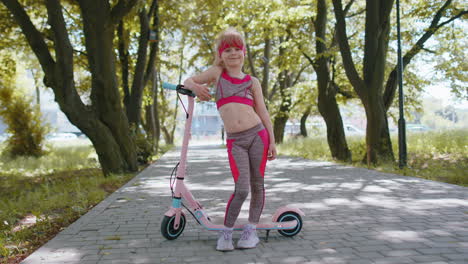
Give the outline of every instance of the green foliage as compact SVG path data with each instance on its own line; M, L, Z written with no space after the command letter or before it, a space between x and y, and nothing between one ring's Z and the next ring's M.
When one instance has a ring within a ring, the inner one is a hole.
M99 164L97 160L97 156L92 146L73 146L53 147L53 146L48 150L46 155L39 157L34 157L22 156L18 157L4 156L0 156L0 175L5 176L12 177L16 175L21 175L21 177L32 177L64 171L71 170L78 170L88 168L99 168ZM2 145L0 145L0 150L2 150Z
M246 33L257 75L261 80L263 76L265 37L272 40L268 94L266 99L272 118L276 113L298 119L305 108L316 103L315 95L316 91L315 76L311 66L305 70L299 82L283 95L276 89L281 71L287 69L295 75L308 61L304 60L302 51L314 58L314 20L316 16L316 1L308 0L256 0L248 1L226 0L192 1L182 0L180 1L159 1L161 38L157 63L161 80L177 83L180 76L186 76L204 69L212 63L213 49L213 39L218 32L229 26L233 26ZM467 45L465 35L466 15L446 25L425 43L424 48L406 69L404 74L406 111L413 112L421 111L420 101L422 89L436 81L445 86L450 86L454 95L466 101L467 68L464 49ZM85 44L81 11L76 1L62 1L65 21L74 53L75 85L83 100L89 102L91 76ZM408 0L402 2L402 19L403 53L409 50L428 29L433 16L445 1ZM0 50L22 53L21 60L31 60L31 51L29 46L11 14L4 5L0 5ZM362 72L365 18L365 1L354 1L347 15L348 33L352 55L358 72ZM329 9L327 45L330 49L324 56L331 56L333 63L333 78L343 92L352 90L344 71L335 38L335 21L331 2L327 0ZM139 35L139 21L138 14L144 6L147 11L152 1L140 1L124 19L126 31L124 35L130 56L130 80L133 79ZM47 23L47 11L42 1L22 0L20 2L36 27L45 37L46 44L53 50L53 33ZM165 96L159 94L162 126L168 128L172 126L174 113L171 105L164 101ZM386 72L386 76L394 68L396 59L396 29L392 26ZM442 15L441 23L446 21L465 8L462 1L454 0ZM427 123L439 119L437 123L445 122L444 126L450 128L453 124L438 116L433 119L425 117L421 120ZM154 98L151 89L145 89L144 105L151 105ZM280 113L279 106L290 99L292 107L286 113ZM398 103L395 98L389 113L390 117L397 117L396 107ZM434 69L434 74L427 74L422 68L428 66ZM145 153L146 144L139 142L139 153ZM250 62L246 59L244 70L250 73ZM347 98L337 95L337 101L341 104ZM391 24L395 22L395 12L392 12ZM279 56L280 47L285 49L284 55ZM42 80L43 76L39 73L35 80ZM117 33L113 42L117 48ZM110 1L112 6L118 1Z
M458 98L464 100L468 100L468 92L465 85L468 81L468 65L466 61L466 46L468 45L466 37L466 13L465 15L449 23L438 29L430 39L424 43L423 49L416 56L409 66L413 65L411 71L414 76L408 76L408 69L406 69L404 74L405 82L405 89L417 89L418 86L422 87L436 84L441 86L450 87L453 95ZM433 31L436 29L430 27L432 21L436 13L443 5L447 1L432 1L410 0L402 3L401 13L402 43L403 54L409 51L411 47L422 35L428 31ZM437 26L438 26L456 16L457 14L466 9L466 4L459 0L454 0L441 14L441 18ZM396 45L389 45L389 57L388 61L391 63L396 63ZM405 101L420 101L420 93L415 93L410 95L405 95ZM392 30L390 38L395 44L397 38L396 34L396 30ZM395 11L392 14L392 21L396 20L395 15ZM397 100L394 100L394 107L398 106Z
M82 169L50 174L32 178L19 177L8 177L2 182L9 182L12 188L2 187L0 198L1 203L0 210L0 259L23 254L34 250L52 237L64 227L69 225L112 192L132 178L134 174L120 175L113 175L109 177L103 177L100 169ZM37 222L31 227L21 225L19 221L26 216L35 217ZM15 186L21 183L21 187Z
M114 178L104 178L98 167L97 161L93 159L94 149L90 146L71 147L67 146L62 148L52 148L48 154L41 157L28 157L24 156L15 158L4 156L0 157L0 209L0 258L18 255L29 251L38 246L54 234L59 231L61 226L66 226L88 210L89 206L96 203L105 196L106 192L102 190L98 192L100 182L110 181ZM35 226L14 232L13 228L19 226L19 220L26 216L34 216L38 218Z
M388 163L372 168L381 171L417 177L460 185L464 186L468 186L468 176L465 171L468 171L468 139L466 136L466 130L447 130L447 131L416 133L408 134L407 140L408 156L408 167L403 169L399 169L396 163ZM279 154L284 155L296 156L310 159L333 161L328 146L324 137L305 138L291 139L278 146ZM364 137L350 137L348 140L348 145L352 153L354 166L366 166L361 161L365 151ZM394 149L398 150L398 141L395 135L392 139Z
M150 140L142 129L138 129L138 131L133 125L130 129L136 147L137 157L137 161L138 161L140 165L147 164L150 158L154 153L153 152L153 147Z
M40 111L39 106L33 104L31 98L27 96L12 84L14 80L14 76L15 62L7 57L0 62L0 116L8 127L6 131L11 134L7 141L5 152L13 156L40 156L44 154L44 139L49 130L47 125L44 125Z
M33 251L53 237L64 228L83 215L95 205L101 201L135 176L135 174L112 175L104 178L99 167L94 149L90 146L68 147L62 147L52 148L48 154L38 158L32 157L19 157L15 158L0 156L0 218L0 263L11 263L7 260L16 259L26 255ZM31 226L20 223L26 217L36 218L36 223ZM171 146L162 146L162 152L167 151Z

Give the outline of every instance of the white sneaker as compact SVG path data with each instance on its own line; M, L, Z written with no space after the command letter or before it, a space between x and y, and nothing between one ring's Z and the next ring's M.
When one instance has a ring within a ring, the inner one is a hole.
M246 224L243 229L243 232L237 244L237 248L244 249L255 248L256 246L259 242L260 241L257 235L256 230L256 226L252 224Z
M219 238L218 238L216 250L221 251L230 251L234 250L234 248L232 238L233 229L232 228L228 228L219 232Z

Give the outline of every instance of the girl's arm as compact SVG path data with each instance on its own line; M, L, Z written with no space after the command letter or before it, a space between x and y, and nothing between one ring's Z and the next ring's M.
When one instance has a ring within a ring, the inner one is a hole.
M254 103L254 108L256 112L260 118L263 124L267 130L269 135L270 141L268 152L268 160L273 160L276 158L277 154L274 136L273 128L268 111L265 104L263 95L260 83L258 79L252 76L252 83L253 81L252 89L255 105Z
M197 75L193 76L189 78L184 81L184 88L191 90L195 93L200 100L207 101L211 99L211 94L210 96L208 85L216 81L216 78L220 75L222 71L221 67L217 66L212 66L205 71Z

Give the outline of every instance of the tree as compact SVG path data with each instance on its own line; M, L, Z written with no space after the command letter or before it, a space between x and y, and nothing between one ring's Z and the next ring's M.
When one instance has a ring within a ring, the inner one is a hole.
M315 44L316 58L313 59L305 53L304 54L309 61L313 66L317 76L318 90L318 95L317 102L319 111L325 122L327 129L327 140L332 157L342 161L351 161L351 152L347 145L341 114L336 98L337 91L339 93L339 88L332 78L330 66L335 62L332 61L331 50L327 46L327 21L328 9L326 0L317 0L317 15L314 22L315 34ZM345 11L346 13L353 2L351 1L346 8ZM332 42L331 46L334 46L336 42Z
M347 36L345 18L341 0L333 0L334 10L336 21L337 37L346 74L364 106L367 118L366 140L367 152L366 158L368 164L387 160L394 161L394 157L388 130L387 112L393 100L396 87L396 68L391 72L384 87L387 63L386 59L389 40L390 22L390 14L394 0L366 1L364 56L362 64L362 78L358 72L351 51ZM465 14L466 10L455 9L446 21L439 23L441 18L453 0L448 0L434 13L429 13L434 15L430 26L410 50L404 55L403 66L407 65L416 54L423 49L424 44L438 29Z
M275 138L275 143L282 143L284 139L284 131L294 105L292 100L293 96L292 95L294 87L299 82L301 75L308 65L306 64L298 65L290 64L288 59L292 59L294 56L292 50L287 50L288 45L291 41L292 35L290 32L286 37L279 37L279 54L278 58L285 59L278 64L280 71L278 75L277 82L279 100L279 105L275 112L273 120L273 127Z
M386 111L383 99L383 87L390 28L390 14L393 4L393 0L366 0L366 6L365 19L366 23L365 30L365 38L363 64L363 73L362 78L358 72L352 56L347 34L345 17L341 0L333 0L334 10L336 21L336 32L342 58L346 74L353 87L361 100L365 109L367 120L366 136L367 156L367 164L374 164L381 161L394 161L394 157L389 134Z
M121 68L122 84L124 95L124 103L127 115L130 125L134 127L137 131L140 124L142 113L142 101L144 89L148 82L152 77L156 59L158 55L158 38L150 44L150 52L148 57L148 44L150 29L155 32L158 37L159 27L159 13L157 0L152 0L148 13L143 5L138 12L139 25L138 44L136 57L136 62L133 68L133 81L130 89L129 79L130 71L129 73L130 65L129 42L131 33L131 29L127 28L123 17L117 27L119 58ZM150 27L150 19L153 18L152 26Z
M421 14L427 16L431 14L434 14L428 27L424 29L423 33L410 49L403 55L403 70L407 67L417 54L425 50L431 52L424 47L426 42L443 27L463 16L468 14L468 10L461 9L453 5L453 0L447 0L438 8L432 5L420 7L420 10L415 10L423 13ZM397 65L395 65L387 79L383 96L386 109L388 110L392 104L394 99L397 86ZM454 72L449 73L462 79L463 75L459 74L467 71L460 67ZM457 50L453 49L449 52L452 54L456 54ZM450 62L452 64L459 60L452 59ZM462 55L459 59L460 60L466 62ZM445 15L447 17L445 21L441 22ZM430 14L426 14L427 10L429 10ZM435 13L430 13L435 9ZM418 15L417 13L412 15L414 16ZM457 90L458 89L454 89L456 94ZM466 80L466 74L465 76L465 82Z
M40 32L34 24L22 5L16 0L0 0L10 12L21 29L31 48L37 57L44 72L44 84L52 89L55 95L55 99L71 123L78 127L92 142L97 152L102 169L105 175L127 171L136 171L137 167L135 146L130 134L128 121L121 103L121 99L116 78L116 68L113 42L115 29L119 22L135 5L137 0L124 1L120 0L112 7L110 2L105 0L94 1L88 0L81 0L77 1L80 10L88 64L91 77L90 105L85 104L79 94L74 79L74 51L70 40L70 36L63 14L63 7L59 0L46 0L45 4L50 30L50 40L52 45L48 45L43 32Z

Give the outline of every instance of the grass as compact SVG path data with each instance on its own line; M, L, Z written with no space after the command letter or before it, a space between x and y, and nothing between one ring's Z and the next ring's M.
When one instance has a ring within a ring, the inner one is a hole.
M14 159L4 156L0 157L0 263L18 263L28 255L50 239L132 178L137 174L112 175L108 177L103 176L98 164L96 155L92 146L83 146L52 146L48 155L40 158L20 158ZM165 146L162 153L168 150L171 146Z
M450 130L448 131L438 131L407 134L408 167L401 169L398 168L398 164L394 163L381 164L373 169L380 171L422 178L464 186L468 186L468 143L467 130ZM312 137L308 138L291 138L278 146L279 154L301 157L308 159L333 161L329 151L327 141L325 137ZM353 159L352 164L355 166L368 167L360 161L365 153L365 141L364 137L348 137L348 145L352 153ZM398 159L398 138L393 135L392 142L396 159Z

